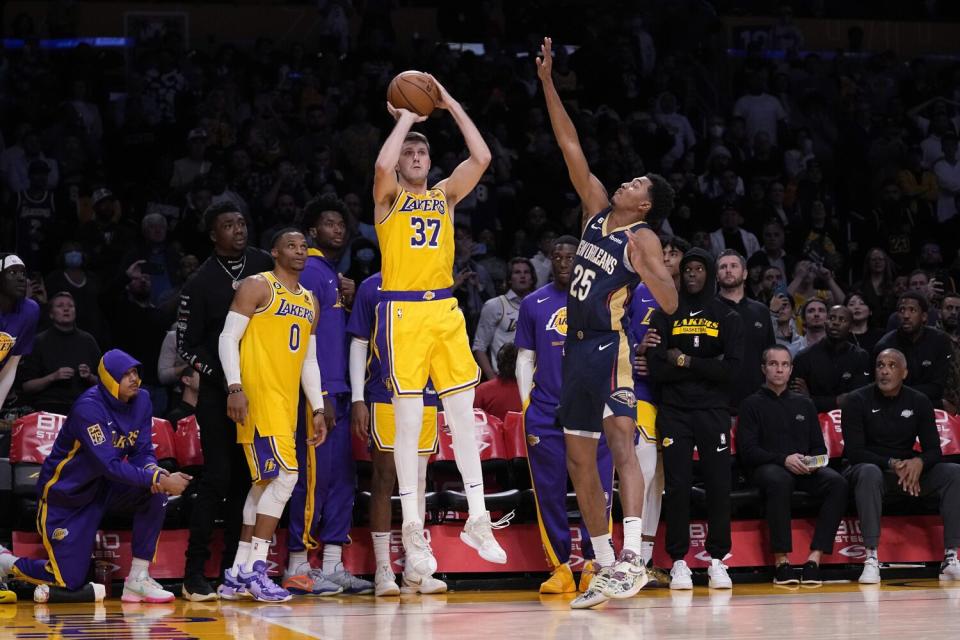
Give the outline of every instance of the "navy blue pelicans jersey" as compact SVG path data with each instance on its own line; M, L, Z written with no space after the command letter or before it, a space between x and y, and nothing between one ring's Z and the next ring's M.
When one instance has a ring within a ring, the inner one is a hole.
M607 229L610 207L592 217L584 229L576 254L568 295L567 309L568 333L580 330L591 331L628 331L627 312L634 289L640 280L627 259L627 242L626 229L635 232L647 225L641 221L625 227Z

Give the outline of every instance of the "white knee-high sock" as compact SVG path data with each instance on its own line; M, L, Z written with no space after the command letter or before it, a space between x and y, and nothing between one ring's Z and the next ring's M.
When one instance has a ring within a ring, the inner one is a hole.
M402 509L403 525L419 519L419 501L417 496L419 465L418 447L420 430L422 425L423 405L422 397L401 398L395 397L393 401L395 420L394 458Z
M418 504L418 511L421 521L425 523L425 502L426 480L426 475L429 458L422 455L418 457L418 488L417 492Z
M473 411L474 393L473 388L447 397L442 400L447 422L451 431L457 466L462 478L468 503L469 514L471 517L483 515L486 511L484 496L483 477L478 448L476 443Z
M642 440L636 447L636 453L643 477L645 489L644 502L642 511L644 524L642 534L646 536L655 536L659 524L664 483L662 464L660 464L656 445Z

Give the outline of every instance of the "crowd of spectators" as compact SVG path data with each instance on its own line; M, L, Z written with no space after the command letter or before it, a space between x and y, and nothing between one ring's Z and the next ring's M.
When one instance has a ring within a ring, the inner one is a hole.
M505 314L483 308L500 294L502 311L549 278L549 247L560 234L579 235L580 209L545 114L532 56L545 28L555 28L555 83L575 122L590 166L607 187L652 170L667 176L677 192L675 211L661 229L715 255L733 248L749 260L746 295L769 307L776 338L796 352L824 336L829 308L844 304L852 311L851 334L867 351L900 322L896 299L907 290L917 292L917 312L958 340L958 298L949 296L958 280L960 64L948 59L901 59L892 51L865 52L852 29L847 52L807 52L789 6L771 21L771 39L786 55L773 57L754 45L742 57L730 56L716 9L732 11L731 3L677 3L683 7L585 9L590 17L578 25L554 24L532 8L489 2L475 9L440 10L441 43L414 38L409 50L400 46L387 10L327 1L317 9L324 36L310 44L261 38L249 46L226 44L190 50L172 33L119 52L82 46L67 50L43 50L36 39L54 26L12 21L26 45L0 52L0 248L19 254L29 267L32 297L43 305L44 346L24 361L11 402L36 408L62 406L87 385L98 353L117 346L146 364L144 381L160 414L177 406L187 367L175 361L170 333L181 287L211 251L202 213L211 204L231 202L248 218L251 243L262 245L278 227L299 224L307 201L332 195L344 202L349 238L339 259L340 272L357 282L380 269L370 194L375 155L392 122L384 107L385 86L397 72L413 67L434 73L469 110L494 154L490 168L474 192L457 206L455 289L487 378L496 375L501 336L484 322L504 323ZM435 117L420 126L432 141L432 183L450 174L463 147L451 118ZM482 53L444 43L464 39L483 43ZM798 3L813 15L834 3ZM949 3L925 3L949 18Z

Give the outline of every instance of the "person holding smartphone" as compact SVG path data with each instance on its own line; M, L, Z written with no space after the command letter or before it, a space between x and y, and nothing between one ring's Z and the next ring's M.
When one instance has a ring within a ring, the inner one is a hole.
M819 566L822 555L832 553L836 532L847 503L847 482L839 473L824 465L827 451L819 425L817 410L810 398L787 389L794 363L789 349L780 344L765 349L760 365L764 380L763 386L740 404L737 443L740 459L750 470L751 480L764 494L771 549L774 553L776 566L774 584L786 585L800 583L810 586L822 585ZM792 550L791 513L791 494L796 488L823 498L810 548L810 554L798 577L787 556Z

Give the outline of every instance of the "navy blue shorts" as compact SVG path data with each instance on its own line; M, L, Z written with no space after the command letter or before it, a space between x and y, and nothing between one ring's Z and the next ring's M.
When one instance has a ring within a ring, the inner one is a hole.
M557 417L560 426L568 433L598 438L602 431L602 421L606 415L625 417L636 420L637 405L632 374L633 344L625 333L610 331L570 331L567 337L564 348L562 384Z

